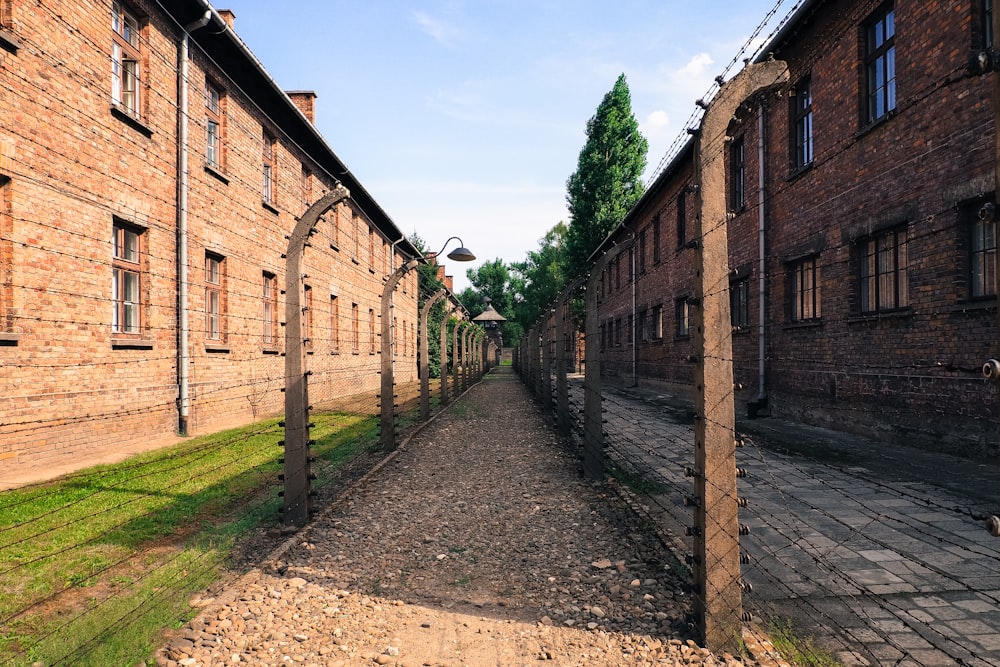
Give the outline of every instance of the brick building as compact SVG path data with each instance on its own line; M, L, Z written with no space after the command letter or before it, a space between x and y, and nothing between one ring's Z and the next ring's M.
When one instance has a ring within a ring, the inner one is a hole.
M995 111L990 101L994 74L980 74L972 63L991 42L991 1L897 3L871 0L808 0L762 52L788 62L791 83L747 101L730 124L726 149L731 320L737 403L750 414L767 414L973 456L996 455L996 389L981 378L980 367L996 353L996 230L994 200ZM654 384L690 396L693 375L689 321L692 305L696 176L692 142L670 162L640 202L602 246L631 245L601 276L602 369L625 383Z
M313 125L313 92L283 92L233 30L234 15L211 8L205 0L106 0L98 3L0 1L0 387L0 458L5 466L87 462L89 453L137 439L204 432L274 414L282 409L285 238L309 204L341 182L352 196L326 213L305 253L303 289L311 400L317 405L342 395L378 390L379 307L383 281L393 269L418 252L328 146ZM395 293L397 380L416 379L417 274L406 274Z

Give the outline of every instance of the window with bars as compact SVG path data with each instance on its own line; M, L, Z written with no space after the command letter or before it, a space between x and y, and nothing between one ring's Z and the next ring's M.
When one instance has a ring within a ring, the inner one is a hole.
M213 341L224 341L224 286L225 260L222 256L212 253L206 253L205 260L205 312L206 318L205 325L206 339Z
M686 205L686 190L683 190L678 194L676 204L676 230L677 248L683 247L687 241L687 229L686 222L687 218Z
M264 202L272 206L275 204L276 172L276 147L277 142L274 136L269 133L265 130L262 135L262 197Z
M0 174L0 333L12 332L14 323L13 312L13 218L11 211L12 197L9 177Z
M734 282L730 286L730 305L731 325L734 332L739 332L748 330L750 325L749 313L750 285L750 281L748 277Z
M732 211L737 212L743 210L746 204L745 175L746 177L745 146L744 138L742 136L732 141L730 148L730 171L729 175L730 197L730 207Z
M801 169L813 163L813 120L811 86L810 78L806 77L795 86L791 100L793 137L792 146L793 151L792 158L793 169Z
M117 335L138 336L141 332L143 316L141 295L143 287L143 273L142 264L146 234L145 230L116 220L112 228L114 233L112 269L113 275L113 303L112 332Z
M111 24L112 34L111 57L111 82L112 102L114 106L128 115L137 118L141 117L141 87L142 83L140 21L137 14L120 2L114 1L111 5Z
M340 329L339 324L340 320L339 307L339 301L337 295L330 295L330 345L332 354L339 354L340 348Z
M992 0L982 0L982 25L981 29L982 39L982 48L987 49L993 46L993 4Z
M975 217L971 223L970 256L970 297L974 299L996 297L996 260L997 256L996 239L996 221L989 219L985 220Z
M870 124L885 117L896 108L896 89L894 35L894 10L892 4L884 6L871 17L865 26L865 93L866 123Z
M651 329L650 334L650 338L655 341L663 339L663 309L662 305L657 305L652 308L650 320L650 325Z
M646 269L646 257L647 235L647 229L644 228L640 233L639 239L638 260L638 269L639 273L644 273Z
M208 166L221 171L223 167L223 94L220 88L209 82L206 86L205 96L206 100L206 117L205 121L206 131L206 162Z
M277 341L277 329L278 325L277 314L277 279L275 274L264 271L262 275L262 292L261 296L262 308L262 343L267 347L273 347Z
M860 289L860 311L864 314L898 310L908 306L907 232L905 228L898 228L871 237L859 243L860 265L859 279Z
M791 321L796 322L807 322L821 319L821 298L820 271L817 255L795 261L789 266L790 276L790 288L791 302L790 306Z
M689 305L687 297L683 297L675 300L675 336L679 338L690 337L690 320Z
M360 353L359 339L360 317L359 305L356 303L352 303L351 318L352 318L351 337L352 354L356 355Z
M653 219L652 226L652 260L654 264L660 263L660 250L661 228L661 218L659 214L656 214Z

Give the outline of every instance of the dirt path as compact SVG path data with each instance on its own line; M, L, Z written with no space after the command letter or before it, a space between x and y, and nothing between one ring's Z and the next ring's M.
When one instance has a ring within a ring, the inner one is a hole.
M355 665L512 666L544 664L589 666L747 664L725 656L717 658L687 641L683 633L688 601L658 541L639 530L623 502L606 488L581 481L575 460L565 453L512 372L499 368L420 433L388 463L302 532L281 552L214 600L204 602L203 613L171 639L158 658L159 665Z

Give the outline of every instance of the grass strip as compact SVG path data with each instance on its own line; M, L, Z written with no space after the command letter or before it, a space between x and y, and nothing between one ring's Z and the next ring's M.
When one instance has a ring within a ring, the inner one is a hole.
M227 575L240 540L277 523L282 430L275 419L192 439L173 447L145 453L118 464L92 468L55 481L0 493L0 665L61 664L88 665L135 664L149 658L165 628L188 621L195 613L189 604L191 597ZM332 412L312 415L314 489L329 484L334 472L378 444L378 422L372 416Z

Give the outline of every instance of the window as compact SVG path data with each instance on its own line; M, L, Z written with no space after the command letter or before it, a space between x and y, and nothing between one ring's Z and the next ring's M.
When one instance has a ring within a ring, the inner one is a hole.
M652 312L650 320L650 338L653 340L660 340L663 336L663 329L662 314L663 310L662 305L657 305L652 308Z
M731 211L741 211L745 206L745 150L744 137L739 137L732 142L730 150L730 185Z
M206 83L206 162L209 166L218 170L223 170L223 121L222 102L223 96L221 90L210 83Z
M644 309L638 313L636 330L638 339L644 342L649 341L650 339L648 323L648 312Z
M13 221L11 213L11 194L10 179L0 173L0 333L12 332L14 323L12 310L13 302L13 277L12 273L13 257Z
M338 354L340 345L339 326L339 304L337 295L331 295L330 300L330 330L331 354Z
M894 48L894 11L891 5L887 5L873 16L865 28L866 123L872 123L884 117L896 107L895 57Z
M653 218L652 229L652 259L654 264L660 263L660 247L661 225L660 215L658 214Z
M795 322L804 322L821 319L821 305L820 272L817 260L816 256L800 260L791 265L791 319Z
M368 315L369 343L369 354L374 355L376 352L375 320L375 314L373 309L369 309Z
M262 194L264 202L271 205L275 204L275 195L276 175L275 171L276 139L264 130L262 138Z
M308 351L312 351L313 347L313 342L314 322L313 315L314 311L313 306L313 293L311 285L303 285L303 299L302 310L303 312L302 325L303 347Z
M746 331L749 327L749 307L750 285L749 277L735 282L730 285L730 304L731 324L734 331Z
M142 266L144 231L139 228L116 221L113 227L114 236L113 247L113 294L114 310L112 320L112 329L114 334L137 335L141 334L142 314L141 296L142 284Z
M111 21L112 33L112 102L114 106L132 117L139 117L141 108L140 103L141 74L140 67L140 24L137 16L120 2L113 0Z
M677 200L677 248L683 247L687 243L686 216L686 190L682 190L678 195Z
M870 313L888 311L904 308L908 305L907 270L907 241L905 228L886 232L862 242L860 246L860 309L862 313Z
M993 46L993 13L992 0L983 0L982 13L982 45L985 50Z
M675 310L676 328L675 333L677 337L690 337L689 305L686 297L675 300Z
M600 325L600 329L599 346L601 350L604 350L606 345L606 330L607 324L602 322Z
M205 290L206 338L213 341L222 341L224 337L224 304L223 300L224 286L224 258L213 253L206 253L205 260Z
M354 214L353 210L349 210L349 214L348 219L351 223L352 231L354 242L353 258L355 262L359 262L360 256L360 240L361 236L360 227L358 216Z
M634 334L635 330L634 325L635 324L634 315L629 314L627 320L627 330L626 334L627 338L626 343L631 346L634 342Z
M620 255L614 259L615 267L615 285L616 289L621 289L621 257Z
M352 354L359 354L359 307L357 303L352 303Z
M647 230L643 229L640 233L639 239L638 262L639 267L638 269L639 273L644 273L646 269L646 250Z
M793 169L801 169L811 164L813 160L813 124L811 86L810 81L807 77L795 86L791 100L792 106L792 124L794 135L792 143L793 150L792 161Z
M265 346L272 346L276 343L277 321L277 283L275 274L263 271L262 278L262 341Z
M614 323L615 331L615 346L622 346L622 322L621 318L616 318Z
M970 258L971 275L970 280L970 297L975 298L992 297L996 295L996 222L992 220L982 220L977 217L973 220L971 227Z

